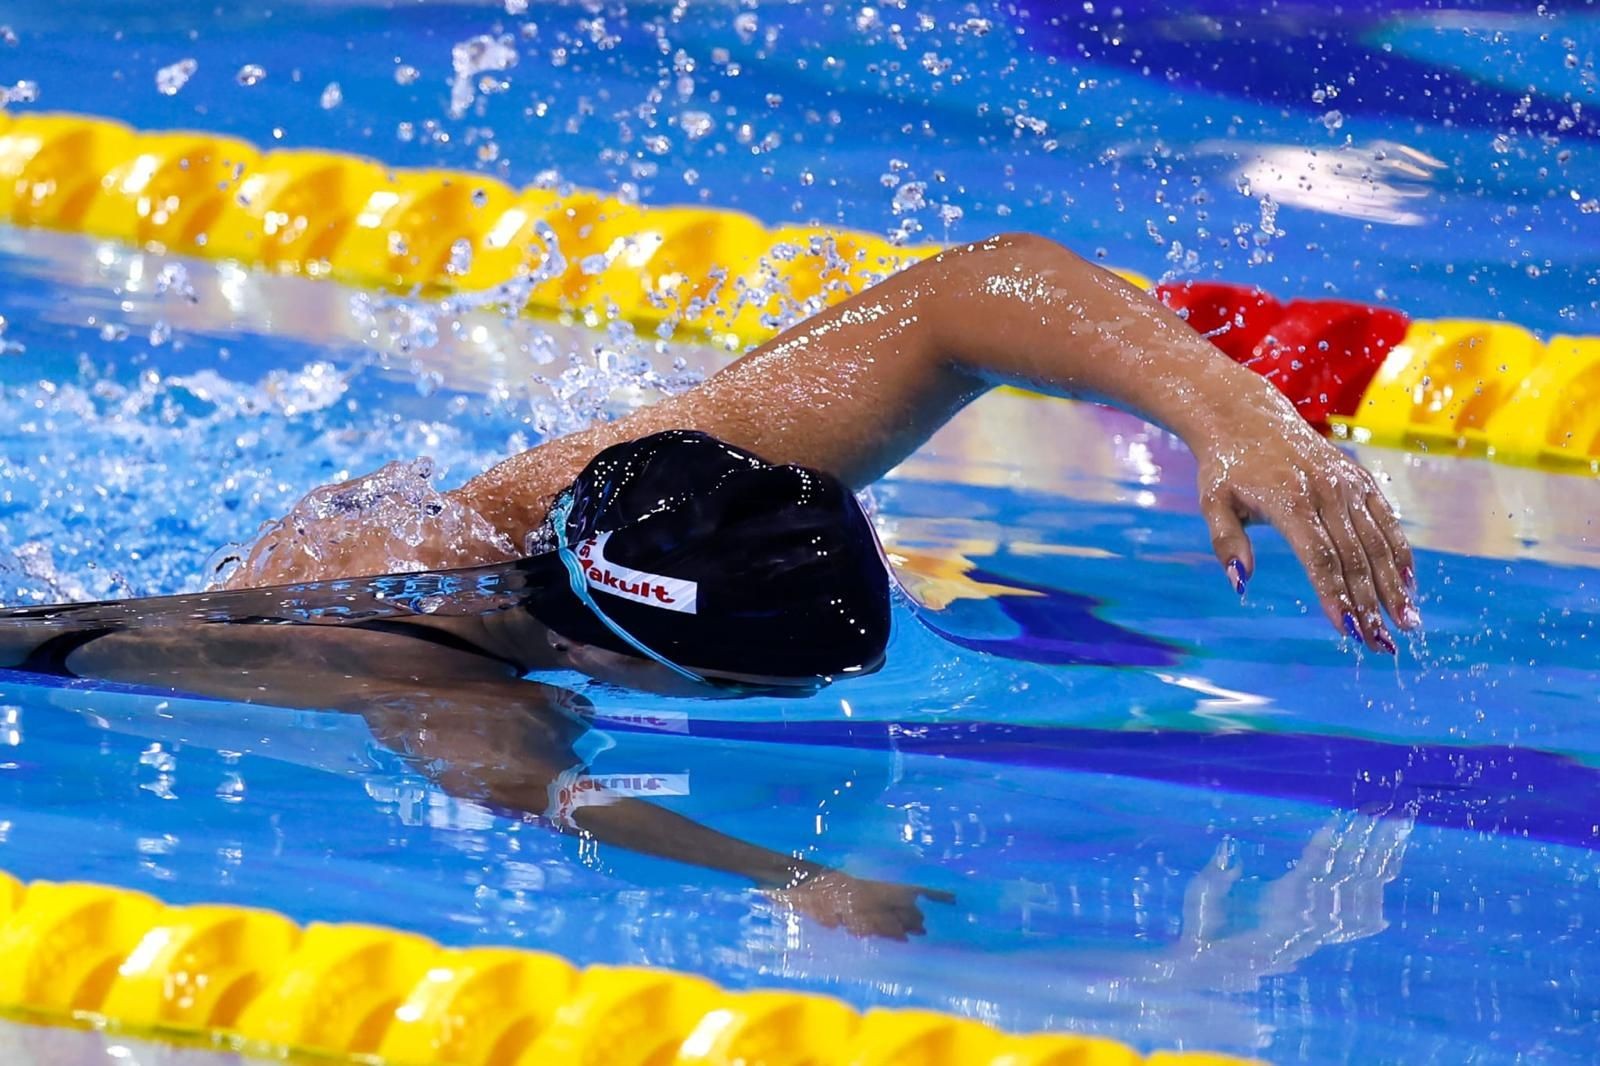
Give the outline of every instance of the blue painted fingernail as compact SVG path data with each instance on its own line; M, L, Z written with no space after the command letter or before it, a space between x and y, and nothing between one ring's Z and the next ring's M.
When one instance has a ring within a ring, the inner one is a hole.
M1238 558L1230 560L1227 568L1236 592L1242 599L1245 594L1247 581L1246 573L1242 563Z
M1351 613L1345 612L1342 617L1344 628L1347 634L1352 638L1357 640L1361 640L1361 634L1356 620Z

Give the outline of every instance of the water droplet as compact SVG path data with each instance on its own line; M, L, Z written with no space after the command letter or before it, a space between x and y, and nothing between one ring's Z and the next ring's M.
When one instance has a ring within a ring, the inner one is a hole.
M255 64L246 64L240 68L236 75L236 81L240 86L249 87L256 85L266 77L266 72L263 67Z
M331 110L340 106L343 101L342 89L339 83L335 81L328 84L321 93L320 100L320 107L325 110Z
M186 58L158 70L155 77L158 92L167 96L175 96L190 79L197 69L198 65L197 61L191 58Z
M519 60L514 40L510 35L497 36L479 35L455 44L452 49L452 66L454 73L451 92L450 115L455 118L462 118L487 82L492 86L493 80L478 79L478 75L490 71L502 71L515 66Z
M408 86L417 81L420 76L420 71L414 66L407 64L401 64L394 69L394 79L397 84L403 86Z
M170 293L177 295L191 303L198 303L199 297L191 282L187 269L181 262L174 261L164 264L158 273L155 283L155 294L159 297L163 297Z
M701 111L683 111L679 117L679 126L690 141L697 140L711 132L714 125L713 119L708 113Z
M37 83L29 80L19 80L10 89L0 86L0 108L12 103L33 103L37 101L39 93Z
M904 182L896 189L891 204L894 214L899 215L921 210L926 204L925 194L927 186L925 182L913 182Z

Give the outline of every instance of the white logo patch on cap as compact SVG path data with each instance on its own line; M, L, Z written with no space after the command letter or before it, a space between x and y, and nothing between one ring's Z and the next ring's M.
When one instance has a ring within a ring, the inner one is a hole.
M649 606L691 614L697 613L697 582L664 576L634 569L606 560L604 548L611 535L610 530L584 540L576 551L586 580L592 588Z

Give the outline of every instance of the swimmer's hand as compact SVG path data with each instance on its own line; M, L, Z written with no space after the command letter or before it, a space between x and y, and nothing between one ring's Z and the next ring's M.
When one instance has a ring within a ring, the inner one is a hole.
M858 878L838 870L827 870L806 877L795 885L767 890L775 900L829 928L842 927L859 937L875 936L904 941L913 935L925 935L926 929L919 902L920 897L947 904L955 902L955 896L947 891Z
M410 571L447 569L503 561L515 557L514 546L468 506L431 486L431 462L421 459L410 462L392 462L372 474L317 488L303 497L283 519L268 524L251 546L222 561L211 576L215 587L234 589Z
M1240 595L1255 569L1252 546L1243 526L1252 521L1268 521L1287 538L1307 571L1328 620L1339 632L1392 655L1397 647L1382 617L1385 610L1404 630L1419 627L1413 556L1398 519L1373 476L1309 427L1286 399L1269 387L1230 415L1226 429L1205 441L1190 440L1199 461L1199 495L1217 557Z

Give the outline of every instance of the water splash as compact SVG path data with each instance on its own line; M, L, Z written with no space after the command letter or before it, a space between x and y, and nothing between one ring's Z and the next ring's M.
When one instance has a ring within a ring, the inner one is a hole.
M158 93L167 96L174 96L186 85L198 68L198 62L191 58L186 58L158 70L155 77Z
M458 119L464 116L480 93L500 91L496 79L478 77L487 73L504 71L516 65L519 58L511 35L490 36L486 34L473 37L458 43L452 49L452 66L455 74L451 84L450 116Z
M286 567L299 579L342 576L351 560L360 559L356 569L393 573L410 572L515 557L513 545L478 513L435 487L432 459L421 457L407 461L391 461L372 473L314 490L301 499L282 520L269 523L260 531L262 549L254 552L231 544L215 554L207 564L216 587L250 587L280 583Z
M27 104L37 102L39 95L39 89L36 82L29 80L19 80L10 87L0 86L0 109L14 103Z

